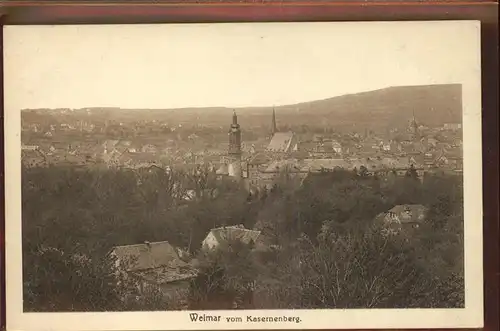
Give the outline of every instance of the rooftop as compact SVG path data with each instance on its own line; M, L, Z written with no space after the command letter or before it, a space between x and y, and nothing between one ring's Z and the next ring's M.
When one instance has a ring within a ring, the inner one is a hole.
M391 213L398 215L401 223L413 223L420 222L424 221L425 215L427 214L428 208L422 205L418 204L405 204L403 205L397 205L387 211L387 212L377 215L376 219L381 220L387 215Z
M131 245L114 247L111 252L119 261L126 264L127 271L141 271L163 267L176 268L187 266L187 263L181 260L176 249L166 241L161 242L156 242Z
M294 133L292 132L278 132L273 135L273 136L266 150L268 151L275 152L289 152L292 146L291 145L292 141L294 137Z
M247 229L242 225L235 226L231 226L215 228L210 231L219 243L231 241L239 241L248 245L251 241L255 242L260 234L260 231L251 230Z

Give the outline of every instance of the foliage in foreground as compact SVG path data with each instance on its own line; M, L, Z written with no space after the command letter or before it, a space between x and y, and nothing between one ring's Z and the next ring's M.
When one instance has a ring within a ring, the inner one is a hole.
M161 310L178 308L174 302L164 302L156 291L141 296L134 281L117 278L113 262L107 254L113 246L166 240L197 255L201 273L191 286L190 303L193 308L333 308L460 307L464 305L463 262L463 203L461 178L446 176L426 176L422 182L411 176L384 180L341 171L308 178L301 187L284 181L271 191L250 198L244 189L232 183L215 179L214 174L204 168L194 173L148 169L142 171L83 169L50 167L23 169L23 214L24 304L27 311ZM372 227L373 217L397 204L422 204L429 208L427 225L410 238L388 238ZM257 226L272 246L280 249L257 251L233 243L221 251L206 255L199 252L202 241L211 228L241 223L250 228ZM188 190L195 193L189 200L185 200Z

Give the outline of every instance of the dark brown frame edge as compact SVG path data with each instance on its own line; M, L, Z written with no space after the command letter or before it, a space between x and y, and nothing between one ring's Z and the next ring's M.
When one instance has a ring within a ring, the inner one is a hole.
M0 173L0 187L2 187L0 194L0 210L1 214L0 219L0 331L3 331L6 327L6 290L5 271L6 269L5 256L5 198L4 161L4 112L3 65L3 27L2 23L1 10L0 8L0 24L2 27L0 30L0 51L2 55L2 61L0 61L0 76L2 77L0 83L0 130L2 134L0 138L0 159L2 166Z
M499 195L498 86L498 3L478 1L418 2L355 2L323 2L319 3L307 2L280 2L261 4L240 3L194 4L163 4L159 3L127 4L82 4L40 4L40 2L28 2L6 5L0 9L0 25L45 24L125 24L156 23L180 23L300 21L394 21L417 20L481 20L482 76L482 149L483 173L484 295L484 328L478 330L499 331ZM2 298L0 315L2 328L5 324L5 273L2 272L0 282ZM0 270L5 270L5 236L1 236L1 251ZM3 123L3 78L0 91L0 115ZM3 162L4 136L2 134L0 149ZM0 172L0 181L4 185L4 167ZM3 235L5 228L5 216L0 224ZM3 60L0 64L0 72L3 76ZM5 199L1 200L0 207L5 208ZM0 42L2 42L3 31L0 31ZM2 199L6 195L2 189Z

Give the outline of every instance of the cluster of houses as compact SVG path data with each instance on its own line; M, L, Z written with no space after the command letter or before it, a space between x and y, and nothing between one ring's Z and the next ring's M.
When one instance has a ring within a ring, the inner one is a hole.
M174 143L170 144L167 142L164 147L158 147L157 145L149 143L141 144L134 143L129 140L106 140L100 144L90 143L65 143L53 140L49 144L29 145L24 143L21 147L22 161L24 165L33 167L38 166L42 166L68 164L75 166L86 166L99 165L110 168L122 167L127 168L135 168L148 167L152 165L163 165L175 163L191 163L199 160L196 154L188 151L177 150Z
M114 247L109 254L114 258L118 272L135 280L136 287L142 295L148 295L150 289L159 290L165 300L176 303L182 308L187 308L191 282L199 274L199 262L188 253L166 241L162 242L146 242L139 244ZM231 248L231 244L236 242L246 245L256 252L280 248L269 244L269 241L259 229L247 229L242 225L235 226L227 226L211 229L206 236L201 245L201 251L206 254ZM378 224L383 235L402 235L408 240L427 220L428 209L421 205L397 205L387 211L378 215L374 219L374 224Z
M399 171L412 165L419 171L430 171L434 169L444 169L457 173L462 172L462 152L461 123L446 123L440 128L428 128L417 124L414 118L410 121L407 129L403 132L393 129L380 136L373 133L331 134L297 134L290 131L280 132L276 125L276 116L273 110L272 125L272 133L264 147L257 147L251 142L246 142L239 138L239 146L234 146L223 144L209 148L200 149L199 137L193 133L187 138L193 149L186 146L180 147L176 139L167 139L163 141L152 143L134 141L125 139L106 140L99 142L78 142L66 143L58 141L56 137L46 139L38 145L22 145L23 164L30 166L39 166L65 163L81 166L96 164L108 167L121 167L136 168L154 165L177 164L181 165L208 164L217 168L219 177L230 176L235 164L234 155L228 155L227 150L239 150L237 171L249 187L268 185L274 175L285 167L298 176L304 176L307 172L337 168L358 169L362 166L374 172L384 173L387 169ZM74 125L60 124L57 130L91 130L94 124L81 121ZM55 125L51 125L47 133L51 135L55 132ZM36 130L40 129L34 124L27 129ZM239 125L236 134L241 135Z
M198 275L199 269L198 260L185 251L172 245L166 241L161 242L145 242L140 244L117 246L111 250L109 256L114 260L117 272L120 276L133 280L138 292L146 296L154 290L158 290L166 301L173 302L180 308L187 308L189 292L192 280ZM201 250L204 254L209 254L222 248L226 249L233 243L237 242L244 245L251 245L254 249L261 250L266 248L259 241L260 231L246 229L242 224L211 229L202 243Z
M277 178L285 171L290 175L302 179L311 173L341 169L352 171L363 170L366 174L384 177L391 175L404 175L410 168L414 169L421 179L424 172L445 171L460 175L463 167L462 142L460 131L461 125L446 124L444 128L429 129L418 125L413 117L405 133L393 130L384 138L372 134L362 137L358 134L329 136L316 134L311 137L303 138L291 131L279 132L276 126L275 114L273 111L272 135L266 147L259 151L254 148L248 152L242 151L239 135L239 123L236 131L230 131L229 162L222 161L216 175L231 177L243 182L250 191L271 187ZM234 145L233 141L238 141L240 145ZM235 122L237 115L233 115Z

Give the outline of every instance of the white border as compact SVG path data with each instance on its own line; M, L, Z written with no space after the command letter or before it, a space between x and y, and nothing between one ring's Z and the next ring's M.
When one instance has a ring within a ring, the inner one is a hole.
M463 63L471 68L469 80L463 84L463 126L465 225L465 277L466 293L465 297L466 309L396 309L378 310L374 309L330 310L305 310L243 311L216 311L211 313L224 316L241 316L245 319L245 315L276 316L300 316L302 323L231 323L221 322L191 323L188 311L162 312L96 313L23 313L22 302L21 225L21 200L20 111L10 105L16 84L14 80L16 68L9 67L9 63L5 63L5 152L6 202L6 258L7 272L6 276L7 322L7 330L164 330L168 329L183 330L197 329L204 330L215 329L219 330L234 329L324 329L341 328L345 329L360 328L474 328L483 326L482 217L482 167L481 144L481 96L480 73L480 24L476 21L447 21L438 24L454 24L475 31L473 44L464 44L464 52L472 52L475 63ZM397 24L432 24L437 22L406 22L388 23L384 24L394 24L397 30ZM445 54L451 59L455 54ZM280 23L284 24L305 24L303 23ZM362 24L380 24L378 23L358 23Z

